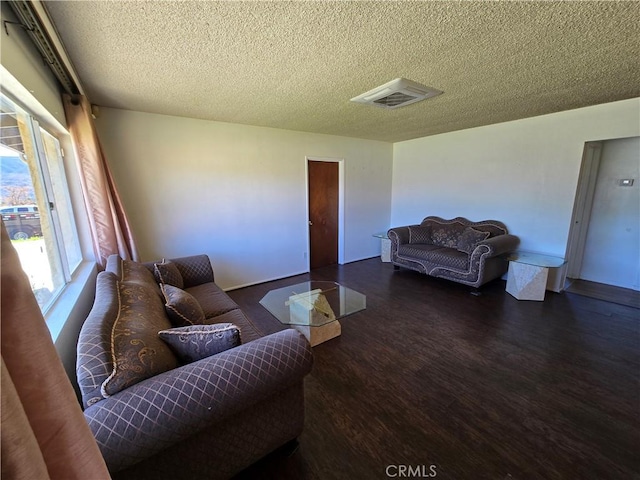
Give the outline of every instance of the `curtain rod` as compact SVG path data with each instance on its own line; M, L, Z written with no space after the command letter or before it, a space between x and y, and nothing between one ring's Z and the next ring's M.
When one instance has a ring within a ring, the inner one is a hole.
M80 93L78 86L70 73L61 57L61 55L43 24L37 11L32 2L24 0L10 0L9 3L19 20L43 58L58 80L65 91L72 95L76 95Z

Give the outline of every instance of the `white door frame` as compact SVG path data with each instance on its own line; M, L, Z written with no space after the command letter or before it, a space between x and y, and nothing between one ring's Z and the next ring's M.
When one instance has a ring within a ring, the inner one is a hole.
M308 161L326 162L337 162L339 170L338 187L338 264L344 265L344 204L345 190L344 181L345 177L344 172L344 158L321 157L315 156L305 156L305 184L306 206L306 224L307 264L307 271L310 271L310 258L309 211L309 194Z

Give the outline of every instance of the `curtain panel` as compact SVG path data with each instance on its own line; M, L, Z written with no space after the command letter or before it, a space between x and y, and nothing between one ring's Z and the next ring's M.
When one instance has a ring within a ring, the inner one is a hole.
M1 314L0 318L1 334L0 341L2 362L1 379L1 478L14 480L55 479L110 479L107 468L56 350L35 297L32 293L28 277L22 270L19 258L7 234L4 224L0 222L1 238Z
M123 258L139 261L139 257L130 226L112 176L101 147L91 112L91 106L85 96L64 94L63 99L68 128L73 141L77 157L83 193L91 230L96 260L101 269L105 269L107 258L111 255L117 253Z

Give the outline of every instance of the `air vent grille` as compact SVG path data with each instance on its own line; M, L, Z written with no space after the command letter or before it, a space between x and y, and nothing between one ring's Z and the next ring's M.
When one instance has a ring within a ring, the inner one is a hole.
M351 99L353 102L366 104L382 108L391 109L399 108L416 102L442 94L443 92L403 78L398 78L383 85Z
M390 107L395 107L417 98L416 96L411 96L401 92L397 92L392 94L373 101L373 103Z

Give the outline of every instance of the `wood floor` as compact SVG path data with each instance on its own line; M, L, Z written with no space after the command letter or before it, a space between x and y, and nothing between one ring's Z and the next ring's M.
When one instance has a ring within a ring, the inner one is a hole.
M566 291L577 294L633 307L640 309L640 292L630 289L594 282L578 279L574 279Z
M336 281L367 295L367 309L342 319L342 336L314 348L314 368L305 381L306 420L298 451L290 456L273 454L239 475L237 479L354 479L425 478L436 472L436 479L640 479L640 310L573 294L547 292L545 302L518 301L505 292L503 280L484 286L480 296L471 295L467 287L405 270L393 271L392 265L372 259L341 266L327 267L308 274L228 292L267 333L283 328L258 302L268 290L310 279Z

